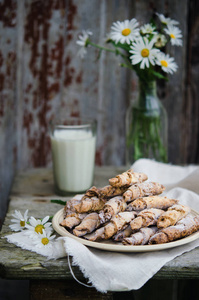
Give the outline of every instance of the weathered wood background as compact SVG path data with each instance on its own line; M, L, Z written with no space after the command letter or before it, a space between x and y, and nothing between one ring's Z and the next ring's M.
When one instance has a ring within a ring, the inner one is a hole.
M98 122L98 137L97 142L96 165L121 165L125 163L125 114L132 97L136 97L137 85L137 78L128 70L120 68L118 58L110 53L103 53L100 60L96 60L97 51L90 48L86 57L83 61L77 57L78 48L76 41L82 29L90 29L93 33L93 41L102 42L114 21L135 18L141 23L148 22L152 13L159 12L179 21L183 36L183 47L177 47L172 50L179 67L178 72L166 83L159 82L159 95L168 112L169 118L169 163L199 163L199 72L198 68L199 62L198 50L199 44L199 3L195 0L138 0L47 0L43 1L35 0L0 0L0 174L0 219L5 215L7 199L16 170L32 167L51 166L51 155L48 131L49 120L62 113L72 116L80 116L85 115L94 116Z

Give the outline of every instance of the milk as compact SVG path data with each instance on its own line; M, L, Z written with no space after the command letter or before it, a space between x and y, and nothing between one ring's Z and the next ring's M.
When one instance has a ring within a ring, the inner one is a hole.
M81 128L81 130L71 128L67 129L55 129L53 135L51 135L51 141L53 161L53 167L55 184L57 188L61 193L68 192L81 192L86 190L92 186L93 182L94 167L95 157L95 150L96 138L92 133L91 129L87 129Z

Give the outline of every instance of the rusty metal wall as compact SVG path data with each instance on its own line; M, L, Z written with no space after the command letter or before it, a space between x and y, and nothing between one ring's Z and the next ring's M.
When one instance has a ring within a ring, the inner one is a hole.
M88 55L83 62L77 55L78 48L76 41L82 29L92 28L96 41L103 41L107 30L116 17L125 18L129 17L129 1L87 1L25 1L24 6L19 13L23 10L23 16L20 22L24 22L21 28L24 32L23 48L20 54L22 57L20 66L21 70L21 93L19 111L19 127L20 137L19 142L23 147L23 152L18 152L18 166L20 167L48 165L51 161L50 147L47 132L50 119L62 113L71 116L77 116L88 115L97 118L98 122L97 164L115 164L120 165L124 160L124 145L125 141L124 130L124 123L127 100L126 94L129 83L126 76L126 72L118 67L118 58L103 53L100 60L96 62L97 51L91 48Z
M16 167L17 148L16 127L17 120L16 115L16 109L17 105L16 100L16 76L17 54L16 50L17 46L16 26L17 10L17 6L16 1L1 1L0 4L0 228L1 226L1 222L6 210L8 201L7 198L12 182Z
M19 169L51 165L51 153L48 132L49 120L63 113L70 116L80 116L87 115L95 117L98 122L98 132L96 160L97 165L122 165L125 161L125 114L130 101L137 96L137 78L131 71L119 67L118 57L110 53L102 53L101 58L96 61L97 53L96 49L88 48L88 54L83 61L77 55L78 47L75 42L83 29L90 29L93 33L93 41L102 43L111 25L115 21L135 17L142 23L148 22L151 14L156 11L167 15L180 22L180 27L183 33L183 47L177 47L172 51L179 66L178 72L169 79L168 83L159 82L159 95L168 112L169 118L169 161L173 163L192 163L199 162L198 140L199 136L197 127L199 122L198 99L198 63L194 64L190 57L190 53L196 53L195 48L198 44L198 15L194 9L197 5L197 1L191 0L153 0L149 1L141 0L44 0L0 0L0 152L1 156L0 165L0 181L1 197L0 206L0 218L5 213L7 198L15 171ZM194 153L190 152L194 141ZM190 77L187 83L187 69ZM192 77L195 85L191 87Z
M187 1L132 1L128 0L122 1L88 0L80 1L76 0L70 1L36 1L28 0L17 2L21 9L18 8L21 36L23 36L18 66L20 70L21 81L17 87L21 90L18 99L18 130L20 134L18 142L23 147L23 151L18 151L18 167L49 165L51 158L50 147L47 132L49 120L61 112L70 115L91 115L97 118L98 124L97 154L96 159L97 164L114 164L119 165L124 163L125 151L125 116L127 107L131 100L131 93L136 96L137 86L137 79L128 71L119 67L118 57L110 53L103 53L101 59L96 61L97 53L96 49L89 49L89 53L83 61L77 56L78 47L76 43L77 38L82 29L91 29L93 33L93 39L97 42L102 42L113 21L134 17L138 18L142 22L149 21L149 13L152 14L154 10L167 13L180 21L184 36L184 47L175 49L173 54L177 57L177 62L180 67L178 72L167 85L162 86L160 90L162 100L169 112L170 126L169 142L171 162L178 162L182 159L179 155L181 138L180 119L175 117L180 115L180 111L182 107L183 86L185 67L186 33L186 27ZM177 138L173 131L173 127L178 133ZM172 105L175 98L175 106Z

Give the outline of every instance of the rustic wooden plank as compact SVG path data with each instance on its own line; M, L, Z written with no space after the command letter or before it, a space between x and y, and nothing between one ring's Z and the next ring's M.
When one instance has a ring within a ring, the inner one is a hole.
M97 51L89 49L89 53L83 62L76 56L78 49L76 43L77 37L82 29L90 28L93 32L93 38L100 42L108 31L113 21L134 17L143 22L147 22L152 12L159 11L179 20L184 36L184 47L179 47L175 52L179 66L179 72L170 78L169 83L161 87L160 96L169 113L169 149L171 162L179 162L179 145L181 141L181 115L183 88L185 69L186 43L187 36L186 31L187 9L187 1L150 1L150 3L143 1L134 2L130 1L86 1L82 2L74 1L53 1L45 2L29 0L25 2L21 0L16 9L19 22L18 27L21 48L17 48L21 58L18 65L20 81L22 91L21 95L23 99L18 99L18 112L22 112L17 121L19 125L19 141L18 148L23 145L23 156L18 150L18 167L24 167L28 165L41 166L51 162L49 141L47 137L48 122L50 118L60 113L61 109L65 109L68 115L77 115L90 114L98 119L98 131L97 160L98 164L113 164L120 165L124 162L125 142L125 114L129 101L129 96L132 92L132 84L135 90L135 79L131 80L131 75L128 71L118 67L118 58L111 54L105 52L99 61L95 61ZM172 129L180 133L177 138ZM175 99L175 106L172 105ZM178 151L173 151L174 147Z
M14 280L0 279L0 299L2 300L9 299L13 299L18 300L25 299L23 300L29 299L29 281L27 280ZM17 290L17 294L16 292Z
M29 211L29 215L32 215L37 218L42 218L47 215L53 215L63 207L57 204L50 203L50 199L57 197L54 193L52 175L52 170L42 169L34 169L20 172L14 183L8 212L2 229L1 236L11 233L9 227L11 216L15 209L19 209L23 213L28 207ZM4 239L0 239L0 276L9 279L39 279L43 280L47 279L56 280L68 279L72 278L66 258L55 260L48 260L44 257L32 252L24 250L9 243ZM176 258L165 265L154 277L156 279L199 279L199 248L197 248ZM95 184L100 187L101 186L107 185L108 179L125 170L125 166L121 167L101 167L96 168ZM77 276L83 280L84 278L78 267L74 267L74 271ZM59 199L68 199L65 197L59 197Z
M41 166L46 164L51 158L49 136L48 138L49 121L54 115L57 109L57 104L60 103L60 94L62 83L62 68L64 57L64 42L66 14L66 10L65 1L33 1L29 0L24 2L22 18L22 32L24 33L23 46L22 84L23 98L19 104L22 111L20 117L22 118L18 120L21 125L19 129L21 133L20 142L23 149L18 158L20 166L26 167L29 165Z
M175 290L176 280L149 280L141 289L133 291L134 299L137 300L143 300L147 298L147 300L159 299L166 300L171 299L176 300L178 299L176 296Z
M16 118L15 114L16 102L15 96L16 84L16 60L17 54L16 50L17 40L16 11L17 4L15 0L10 1L0 1L0 156L1 154L0 163L0 191L1 189L0 198L0 229L7 209L7 199L11 186L15 170L17 147L15 127L16 127Z
M184 87L184 83L186 72L186 58L187 52L186 48L187 44L187 31L186 22L183 21L187 18L188 1L170 1L168 8L168 12L170 17L179 21L179 27L182 31L183 37L183 47L172 47L171 52L171 56L175 57L175 60L178 66L178 70L173 76L168 76L170 82L166 83L161 91L161 94L166 96L161 97L166 108L168 113L168 120L169 124L168 139L169 157L169 161L177 164L182 163L181 144L183 141L182 123L183 119L181 112L182 112L183 101L182 100L184 96L185 91Z
M183 98L183 120L182 125L184 138L182 142L181 149L183 156L184 162L189 163L199 163L198 148L199 126L199 106L198 97L199 89L198 84L199 80L198 63L199 65L198 58L199 36L199 1L190 0L189 3L188 25L187 50L187 73L185 85L185 95Z
M168 76L169 82L162 81L158 81L158 93L160 100L166 108L168 115L168 161L174 163L182 163L183 159L181 149L181 145L183 142L184 135L182 128L183 117L181 113L183 104L182 100L184 96L184 86L186 63L187 28L186 26L188 3L187 1L174 1L170 0L168 1L152 1L148 2L144 1L137 1L136 3L134 12L137 19L143 24L150 21L151 15L156 12L162 13L166 16L179 21L179 26L183 34L183 47L173 47L167 51L169 51L170 55L174 57L179 67L177 73L171 76ZM137 95L137 78L133 75L132 82L132 100L134 101Z
M24 91L22 139L25 155L21 155L21 165L41 166L50 163L51 158L49 141L46 136L49 116L64 114L80 116L85 114L96 117L98 121L98 132L96 160L97 164L107 164L122 165L125 160L125 117L127 106L130 101L129 96L132 92L132 86L136 86L135 76L125 69L120 68L118 57L110 53L103 52L100 59L96 62L97 49L88 49L88 54L82 62L77 56L78 47L76 43L77 38L82 29L89 29L93 31L92 40L102 43L113 21L134 17L143 22L149 21L149 16L155 11L160 11L183 21L186 15L186 0L181 4L180 15L178 7L173 1L158 3L152 0L149 4L144 1L135 2L129 1L91 1L85 0L84 2L70 1L64 6L62 2L58 1L56 7L52 2L48 5L39 1L30 1L26 2L24 17L24 29L25 33L24 48ZM172 84L162 87L163 101L169 109L170 119L169 135L171 152L170 161L178 161L179 155L174 156L177 151L173 151L172 147L179 148L180 134L177 140L173 130L174 125L180 133L180 119L175 117L181 114L181 100L179 100L174 109L168 106L173 104L173 98L181 99L182 90L177 90L174 95L168 94ZM182 72L179 70L179 76L175 76L176 84L180 89L182 85ZM178 52L178 60L181 61L184 54L181 48ZM34 32L28 25L34 17ZM53 50L58 55L52 56ZM36 19L33 14L38 12ZM185 66L180 63L182 70ZM48 88L49 84L53 89ZM131 85L131 76L133 80Z
M199 279L199 248L188 252L168 263L142 288L137 291L101 294L94 289L85 288L78 284L74 281L70 272L66 258L62 258L57 260L48 260L44 257L32 252L24 250L12 244L7 243L5 239L0 238L0 277L10 279L31 280L30 291L31 299L70 299L72 294L75 299L79 299L80 295L87 298L90 297L94 299L109 299L120 300L127 298L139 300L145 299L147 294L148 300L153 299L154 295L159 295L160 291L165 290L164 294L166 300L174 293L173 286L174 282L170 279L186 280L184 279ZM37 218L42 218L47 214L52 215L58 211L62 206L50 203L50 199L57 197L54 193L52 170L50 169L40 168L21 171L15 179L12 191L8 213L2 229L1 236L11 233L9 227L12 212L17 209L23 212L28 207L29 213ZM109 178L125 170L125 166L119 167L97 167L95 171L95 186L103 186L107 184ZM85 283L87 282L78 267L73 267L73 271L78 279ZM192 284L192 291L198 293L197 286ZM161 286L161 289L155 289L156 286ZM65 196L60 199L67 199ZM182 288L177 292L181 293ZM187 285L188 290L191 285ZM177 283L176 289L179 288Z
M22 168L29 166L42 166L51 164L50 144L48 137L48 124L51 117L58 116L62 111L70 116L87 114L96 117L98 121L98 129L97 152L96 160L97 164L111 164L120 165L124 163L125 155L125 113L131 97L136 95L136 79L132 72L118 66L118 57L109 53L103 53L101 59L96 61L97 51L90 48L83 62L77 56L78 47L76 43L77 38L82 29L89 29L93 31L93 39L97 42L102 42L113 21L136 17L141 23L149 21L149 17L153 12L158 11L178 20L184 35L184 47L180 47L172 54L176 54L179 67L179 72L170 78L169 83L160 87L160 96L169 113L169 161L174 162L181 162L180 145L182 139L181 120L182 101L185 70L186 42L187 1L147 1L108 1L86 0L81 2L76 0L72 1L34 1L30 0L17 2L14 8L18 21L17 25L19 44L16 48L18 52L17 77L17 109L18 113L17 120L18 135L17 154L17 167ZM4 31L5 39L8 31ZM19 151L21 146L24 152Z
M30 285L30 300L56 300L54 299L64 300L68 299L81 300L93 299L98 300L109 300L113 299L112 294L113 293L109 293L103 294L98 292L93 288L88 288L79 284L76 282L71 280L67 281L41 281L43 282L36 280L38 281L32 281Z
M98 93L97 97L98 103L98 109L97 113L98 127L97 158L97 164L121 165L125 162L125 117L127 105L128 92L130 84L129 77L130 71L120 67L121 59L112 53L103 52L100 59L97 63L99 71ZM101 30L99 38L93 25L93 40L107 47L111 48L111 46L104 43L104 39L109 32L112 24L118 20L124 20L130 18L130 9L132 1L101 1L101 19L100 26Z

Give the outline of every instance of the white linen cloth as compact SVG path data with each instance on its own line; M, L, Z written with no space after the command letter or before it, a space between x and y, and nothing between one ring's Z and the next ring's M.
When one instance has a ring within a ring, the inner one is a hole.
M6 236L8 241L24 249L30 250L54 259L68 255L72 256L73 265L77 265L91 284L100 292L115 291L120 291L135 290L140 288L163 266L169 261L180 255L193 249L199 246L199 239L188 244L173 248L159 251L142 253L121 253L105 251L87 247L73 239L68 237L61 237L57 239L49 249L38 249L32 244L30 245L30 238L26 236L21 232ZM147 173L148 177L148 181L155 181L165 185L166 189L163 195L177 199L183 204L187 205L199 212L199 167L194 165L185 167L181 167L157 162L147 159L140 159L134 163L132 167L134 171Z

